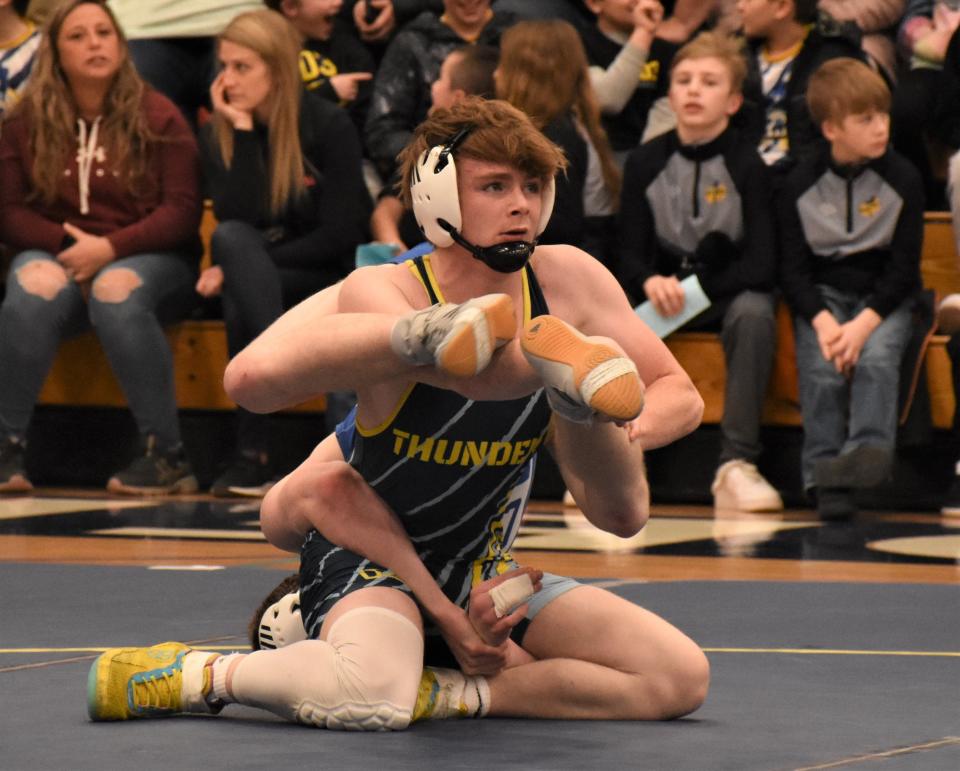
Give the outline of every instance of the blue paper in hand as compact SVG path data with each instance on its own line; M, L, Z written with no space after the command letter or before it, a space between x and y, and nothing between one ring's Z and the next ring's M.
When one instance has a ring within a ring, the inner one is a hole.
M685 302L683 310L677 315L670 317L665 317L657 312L649 300L635 307L635 311L646 324L662 339L710 307L711 302L703 290L696 275L691 275L680 282L685 294Z

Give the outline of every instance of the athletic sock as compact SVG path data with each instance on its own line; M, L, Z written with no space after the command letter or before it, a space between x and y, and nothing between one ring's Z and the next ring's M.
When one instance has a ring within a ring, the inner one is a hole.
M235 698L228 688L227 683L231 665L245 654L233 653L220 656L208 662L207 670L211 672L209 693L207 697L209 701L225 704L234 702Z
M413 721L428 719L475 718L485 717L490 707L490 689L486 678L481 676L468 676L457 670L426 667L423 672L418 690L418 695L412 718Z
M216 699L212 692L212 677L210 663L222 657L206 651L189 651L184 656L181 667L181 705L184 712L203 713L218 712L223 706L223 701Z

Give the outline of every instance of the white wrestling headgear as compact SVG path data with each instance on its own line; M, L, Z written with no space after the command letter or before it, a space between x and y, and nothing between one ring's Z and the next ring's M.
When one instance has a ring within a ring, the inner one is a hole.
M481 247L468 243L461 235L462 217L457 186L456 166L453 154L472 130L473 126L464 126L450 140L423 151L413 170L410 189L414 214L418 225L431 243L439 247L447 247L456 242L492 268L501 272L512 272L520 269L529 257L536 245L536 241L530 242L517 241L485 247ZM549 222L555 199L555 182L552 177L541 191L541 212L535 236L539 237Z
M300 592L288 593L266 609L260 621L258 633L258 638L261 649L274 649L283 647L308 638L302 622L300 606Z

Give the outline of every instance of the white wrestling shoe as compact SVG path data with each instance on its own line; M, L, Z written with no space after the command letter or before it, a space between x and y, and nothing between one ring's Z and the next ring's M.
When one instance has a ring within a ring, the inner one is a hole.
M490 294L458 304L438 304L410 314L397 321L391 333L391 348L404 360L416 365L434 365L439 370L453 376L466 377L476 375L488 365L495 350L512 339L516 333L516 321L512 299L507 294Z
M617 421L628 421L637 417L644 406L643 386L634 362L600 339L587 337L559 318L543 314L528 322L521 337L521 347L527 360L542 378L552 410L572 422L590 423L595 415L602 415Z

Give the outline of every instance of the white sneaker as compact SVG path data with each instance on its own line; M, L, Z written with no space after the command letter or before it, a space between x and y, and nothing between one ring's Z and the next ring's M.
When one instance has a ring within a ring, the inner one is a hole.
M714 498L714 507L718 509L746 511L750 512L767 511L781 511L784 507L780 495L760 473L755 465L742 459L735 459L724 463L718 468L711 488Z
M952 334L960 330L960 294L954 293L945 296L940 302L937 311L937 322L938 332L942 334Z

